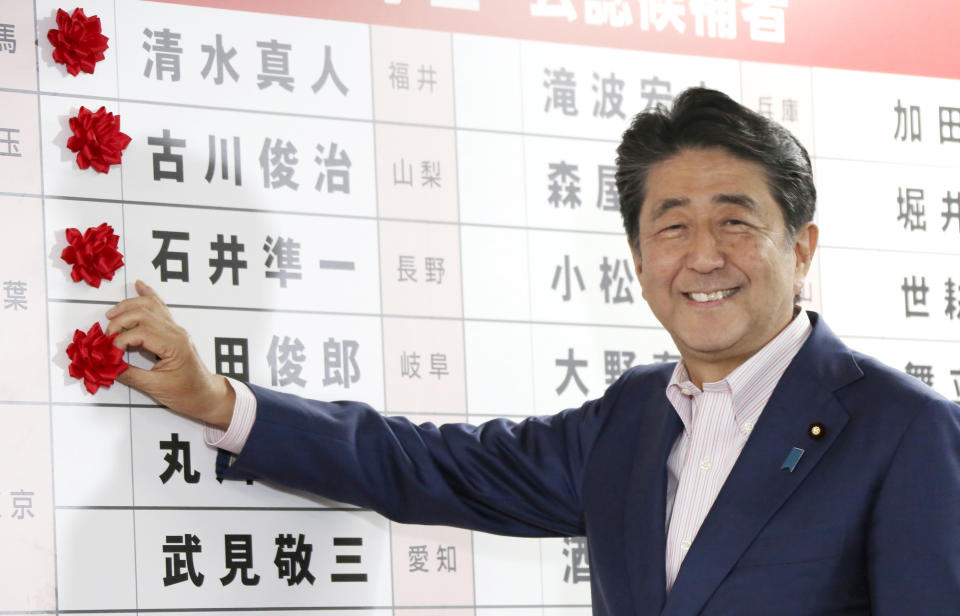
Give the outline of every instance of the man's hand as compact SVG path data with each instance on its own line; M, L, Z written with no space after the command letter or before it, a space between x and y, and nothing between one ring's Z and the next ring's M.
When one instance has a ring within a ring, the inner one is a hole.
M105 334L119 333L113 344L123 350L141 347L157 355L159 360L150 370L131 366L118 377L118 381L148 395L161 404L179 412L225 430L232 419L235 393L224 377L212 373L205 367L186 330L175 323L167 307L153 289L140 280L134 284L140 297L123 300L105 313L110 320Z

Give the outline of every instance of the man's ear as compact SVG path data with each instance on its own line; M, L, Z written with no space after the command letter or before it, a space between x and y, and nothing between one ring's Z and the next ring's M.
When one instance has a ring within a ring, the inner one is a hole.
M799 293L803 286L806 276L809 271L818 243L819 229L815 223L810 222L806 224L796 233L793 244L795 256L795 275L794 292Z
M627 242L633 258L636 273L639 278L642 273L642 261L638 245L638 242L634 242L628 236Z

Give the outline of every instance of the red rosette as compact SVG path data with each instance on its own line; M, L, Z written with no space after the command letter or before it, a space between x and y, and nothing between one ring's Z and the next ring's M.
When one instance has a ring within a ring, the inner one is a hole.
M124 372L128 366L123 360L123 351L112 344L117 334L106 336L98 323L94 323L87 333L77 329L73 338L73 342L68 345L66 352L71 361L69 368L70 376L83 380L86 388L91 394L95 394L100 387L110 387L118 376Z
M58 28L49 30L47 34L48 41L54 46L52 57L55 61L66 65L67 73L76 76L80 70L93 74L96 62L104 59L104 52L108 47L108 38L102 34L101 22L98 16L86 17L82 8L76 8L71 15L62 9L58 9L56 20Z
M66 231L66 238L69 245L61 252L61 258L67 263L73 265L71 277L74 282L85 280L90 286L98 288L102 279L112 280L115 271L123 266L123 256L117 249L119 238L109 224L103 223L97 227L90 227L81 235L78 229L69 227Z
M95 113L81 106L77 116L70 118L69 125L73 135L67 140L67 147L73 152L77 153L76 161L80 169L85 169L91 166L98 172L107 173L111 165L121 163L122 152L132 139L120 131L120 116L106 111L102 105Z

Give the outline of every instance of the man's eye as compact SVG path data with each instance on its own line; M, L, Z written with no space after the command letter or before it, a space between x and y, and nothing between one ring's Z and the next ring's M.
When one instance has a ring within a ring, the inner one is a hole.
M725 224L730 225L743 225L747 224L743 221L738 219L728 219L725 223Z

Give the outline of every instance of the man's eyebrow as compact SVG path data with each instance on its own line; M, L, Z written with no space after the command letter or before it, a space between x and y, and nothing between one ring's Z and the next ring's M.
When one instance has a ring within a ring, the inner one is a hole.
M656 207L653 212L653 220L655 220L671 209L684 205L690 204L690 199L685 197L676 197L674 198L667 198L661 201Z
M723 193L712 196L711 202L718 204L727 203L740 206L750 211L756 211L757 207L756 201L748 195L744 194L730 194ZM670 197L662 200L656 207L653 212L653 221L667 213L671 209L690 204L690 199L686 197Z
M714 203L727 203L737 205L745 208L751 211L756 211L757 205L754 199L745 194L717 194L712 197L711 201Z

